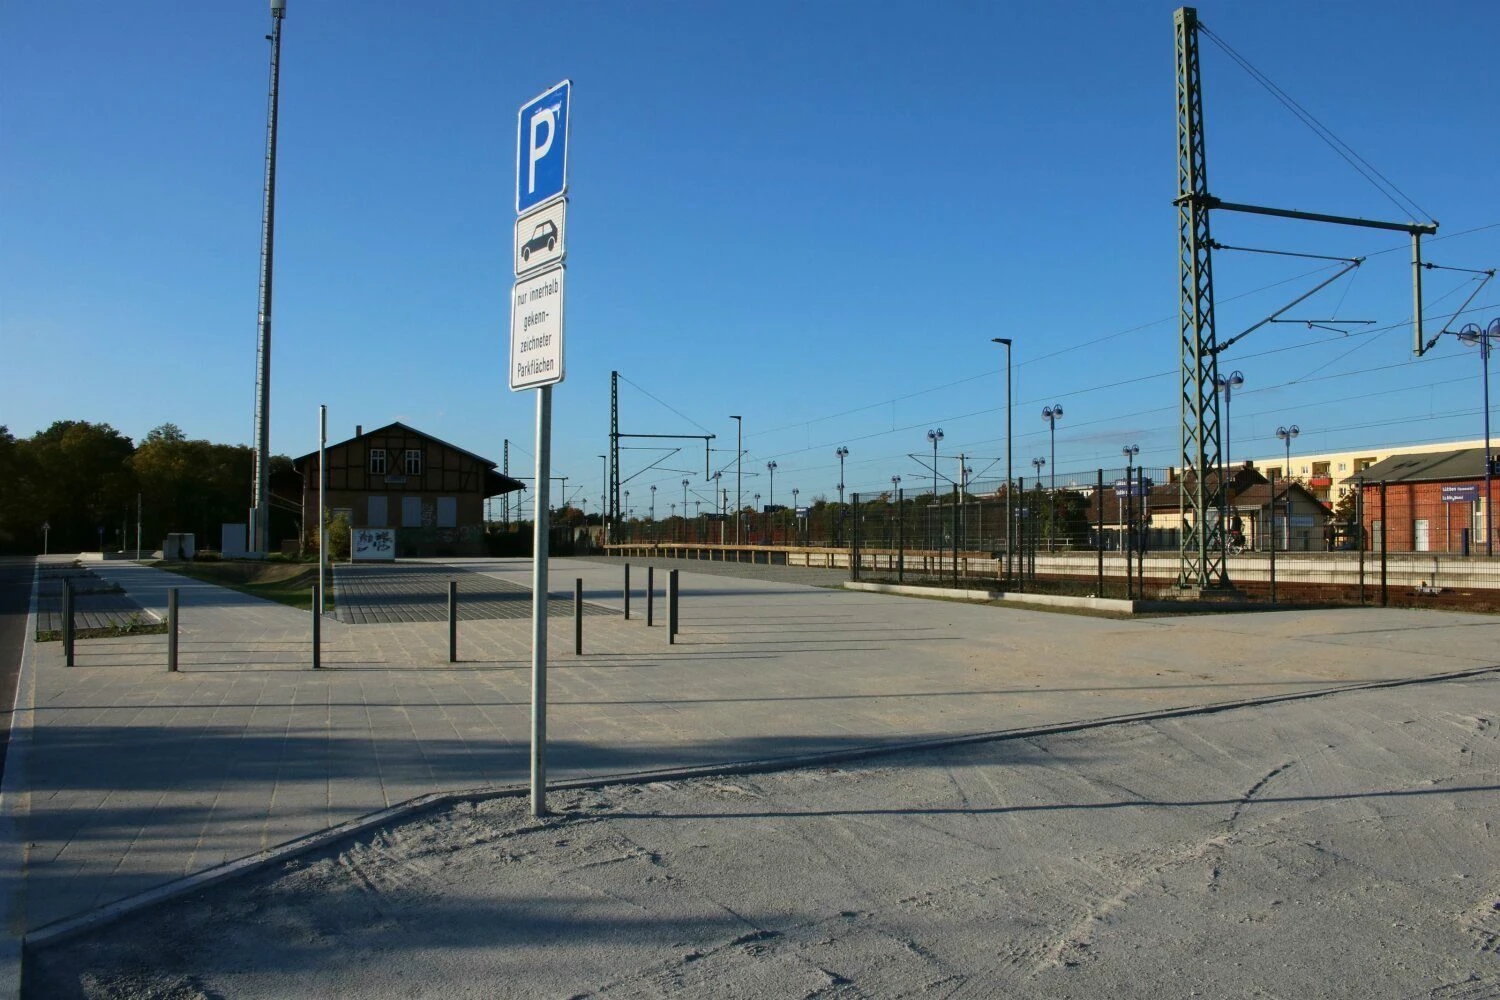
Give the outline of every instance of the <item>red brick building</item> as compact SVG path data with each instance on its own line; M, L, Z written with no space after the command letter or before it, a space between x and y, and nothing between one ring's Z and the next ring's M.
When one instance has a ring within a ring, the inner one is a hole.
M1388 551L1484 554L1486 542L1499 522L1485 496L1484 448L1465 448L1451 451L1396 455L1368 467L1359 476L1363 501L1362 521L1369 550L1378 550L1383 543Z

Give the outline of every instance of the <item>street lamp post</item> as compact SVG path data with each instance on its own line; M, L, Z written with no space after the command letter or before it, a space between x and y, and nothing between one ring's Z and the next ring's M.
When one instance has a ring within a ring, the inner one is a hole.
M609 539L608 517L609 513L608 506L608 478L607 455L602 454L597 456L601 459L602 467L602 487L600 509L601 513L601 538L607 543Z
M654 521L655 500L657 491L657 486L653 484L650 488L650 493L651 495L649 520Z
M1050 488L1054 493L1056 488L1055 477L1056 473L1055 462L1055 422L1063 417L1063 409L1059 403L1043 408L1042 416L1049 426L1050 450L1050 458L1052 465Z
M935 511L939 501L938 492L938 443L943 439L944 435L942 428L927 430L927 438L932 445L933 453L933 462L932 466L933 478L933 508L930 508L929 514L928 549L935 548L935 523L937 519Z
M1063 409L1060 404L1054 404L1043 408L1042 416L1049 426L1051 467L1049 492L1048 551L1052 551L1057 506L1055 452L1055 422L1063 417Z
M794 487L792 491L794 503L793 504L793 522L794 536L796 533L795 529L797 525L799 516L797 510L798 497L800 492L799 488Z
M1222 462L1233 468L1230 434L1230 412L1233 389L1244 384L1244 377L1242 372L1235 370L1228 377L1220 376L1215 376L1215 389L1223 393L1224 403L1224 433L1225 443Z
M1290 448L1292 440L1300 434L1300 427L1294 423L1290 427L1282 426L1278 427L1275 435L1285 443L1286 460L1284 480L1287 499L1286 508L1286 521L1284 529L1283 546L1284 551L1290 551L1290 533L1292 514L1292 495L1290 491L1291 468L1290 463Z
M770 481L768 505L774 509L774 474L778 464L774 460L768 462L766 466L770 474Z
M1122 528L1129 532L1127 539L1122 539L1126 547L1126 564L1127 588L1132 577L1130 570L1130 553L1133 549L1134 533L1134 497L1133 462L1140 449L1137 444L1122 446L1122 454L1127 458L1126 495L1126 506L1127 516Z
M1494 555L1493 539L1496 521L1494 511L1493 486L1493 475L1497 460L1492 450L1491 439L1488 367L1490 353L1496 341L1500 341L1500 318L1495 318L1485 329L1474 323L1466 324L1456 335L1461 342L1479 346L1482 372L1484 431L1485 525L1486 556Z
M688 508L688 488L690 484L690 480L684 478L681 482L683 489L683 500L682 507L684 520L686 520ZM686 534L686 525L684 525L684 541Z
M1003 345L1006 350L1006 527L1005 531L1006 549L1006 578L1010 579L1011 571L1012 529L1013 525L1011 496L1013 483L1012 462L1012 413L1011 368L1012 338L992 338L992 342Z
M731 419L735 420L737 425L736 472L736 520L735 545L740 544L740 522L742 515L742 457L743 453L742 442L742 415L731 415Z
M845 477L845 460L849 452L848 448L841 445L836 450L836 454L839 460L840 468L838 485L839 505L838 523L835 544L840 544L842 540L842 527L845 514L844 501Z
M713 476L714 484L714 495L715 507L722 510L722 506L720 501L721 489L721 482L722 470L716 471ZM722 546L725 542L725 534L726 530L722 519L720 522L720 543ZM723 490L723 492L727 494L727 490Z

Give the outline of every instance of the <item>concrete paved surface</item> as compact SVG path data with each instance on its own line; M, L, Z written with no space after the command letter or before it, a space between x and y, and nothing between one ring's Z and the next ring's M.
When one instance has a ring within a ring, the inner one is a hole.
M492 619L528 619L532 616L531 587L494 579L460 566L409 564L339 564L332 567L337 620L352 624L446 621L448 585L451 580L458 583L458 616L461 621ZM573 615L573 594L550 597L548 616L565 617ZM585 601L585 616L617 613L600 605Z
M21 682L15 724L27 734L11 748L25 763L7 771L3 810L21 852L7 873L7 925L14 934L35 929L179 877L431 791L524 782L527 764L530 623L521 619L463 623L460 666L447 665L443 622L353 626L325 620L325 671L309 671L309 614L144 567L109 562L94 568L149 608L163 610L168 584L182 591L181 674L165 673L164 635L80 641L77 668L64 669L56 643L39 644ZM608 617L587 619L585 656L572 656L572 620L552 620L550 766L555 777L617 774L1103 718L1497 665L1500 619L1470 615L1372 609L1117 621L816 589L789 583L696 574L685 564L681 644L668 647L664 628ZM561 595L581 575L588 601L619 608L619 568L576 560L554 560L551 590ZM529 563L497 560L465 567L524 586Z
M1500 725L1500 674L1338 695L1323 698L766 774L600 787L556 795L561 815L538 824L517 798L468 803L370 831L238 882L223 883L36 955L28 970L30 993L51 998L186 997L283 998L488 997L1005 998L1241 997L1479 999L1500 996Z
M74 623L77 630L113 628L130 624L156 624L155 620L145 614L142 606L127 593L120 592L105 578L91 571L89 566L74 566L71 561L64 562L47 560L39 580L37 613L39 630L61 630L63 593L65 581L74 589Z

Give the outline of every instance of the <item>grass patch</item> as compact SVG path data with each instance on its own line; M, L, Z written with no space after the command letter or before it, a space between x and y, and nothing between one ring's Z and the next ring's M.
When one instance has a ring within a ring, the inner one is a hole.
M169 631L166 622L128 622L120 625L91 628L75 628L75 639L111 638L129 636L165 634ZM36 642L62 641L62 629L37 629Z
M247 560L212 562L160 562L152 564L157 568L305 610L312 610L312 589L318 575L318 565Z

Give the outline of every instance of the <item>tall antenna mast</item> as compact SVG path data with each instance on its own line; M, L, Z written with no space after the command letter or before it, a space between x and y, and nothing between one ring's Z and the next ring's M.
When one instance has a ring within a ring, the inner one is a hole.
M269 410L274 223L280 47L286 0L270 0L273 32L265 37L271 42L266 161L264 189L256 384L254 475L249 546L251 553L266 553L269 546Z

